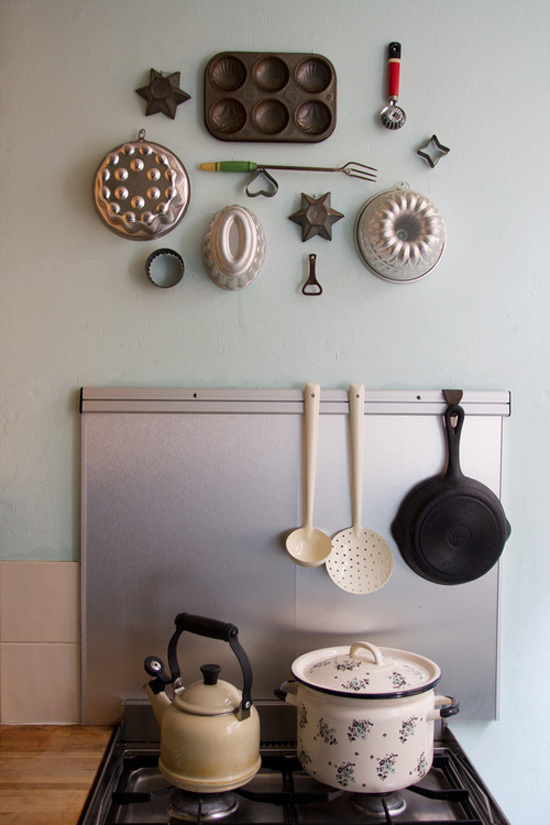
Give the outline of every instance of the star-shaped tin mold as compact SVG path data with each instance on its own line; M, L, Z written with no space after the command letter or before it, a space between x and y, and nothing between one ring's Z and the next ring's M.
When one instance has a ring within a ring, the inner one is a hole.
M289 219L302 226L302 241L304 242L317 235L328 240L332 240L332 225L344 217L343 214L331 208L330 203L331 193L329 192L317 199L301 193L301 209L289 216Z
M149 84L136 90L137 94L146 100L147 104L146 109L146 115L150 115L158 113L162 113L175 120L177 106L190 99L190 95L179 88L180 80L180 72L176 72L171 74L164 74L151 68L150 73L150 80Z

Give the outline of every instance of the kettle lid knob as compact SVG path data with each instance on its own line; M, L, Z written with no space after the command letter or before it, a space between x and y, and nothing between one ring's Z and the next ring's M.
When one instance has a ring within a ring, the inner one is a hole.
M216 685L218 681L219 675L221 670L221 666L217 664L205 664L200 667L201 672L203 676L203 683L206 685Z

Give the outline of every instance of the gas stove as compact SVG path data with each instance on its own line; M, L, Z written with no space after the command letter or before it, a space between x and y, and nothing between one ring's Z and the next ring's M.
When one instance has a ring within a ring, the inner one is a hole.
M295 718L292 707L269 702L257 704L262 726L262 767L253 779L240 789L222 794L190 794L170 786L156 765L160 750L159 731L148 704L133 701L124 704L121 724L115 731L109 748L78 825L113 825L120 823L135 825L179 825L186 822L203 823L216 821L223 825L334 825L366 825L391 823L395 825L440 824L454 822L463 825L510 825L446 724L442 723L437 732L432 769L422 781L399 792L373 795L340 791L321 784L304 772L296 756L295 741Z

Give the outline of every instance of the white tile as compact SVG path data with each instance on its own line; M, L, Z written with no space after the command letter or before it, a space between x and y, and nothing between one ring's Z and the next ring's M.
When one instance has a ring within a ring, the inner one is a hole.
M80 667L79 644L11 644L3 643L1 647L0 694L0 719L3 724L80 724Z
M78 562L5 561L1 563L0 580L0 640L6 642L78 642L80 638L79 595L80 587Z

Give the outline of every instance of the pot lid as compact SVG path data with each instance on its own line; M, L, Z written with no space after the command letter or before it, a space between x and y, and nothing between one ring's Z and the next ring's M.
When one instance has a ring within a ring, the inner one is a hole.
M305 685L320 691L338 695L363 698L395 698L427 691L435 686L441 675L439 666L425 657L405 651L391 648L379 648L368 642L360 641L348 646L322 649L304 654L294 661L291 668L294 677Z
M187 687L182 686L174 690L174 702L180 710L196 715L211 716L222 715L232 713L240 708L242 700L242 694L235 686L223 680L218 680L218 676L221 669L218 664L209 664L201 666L204 680L195 682Z

